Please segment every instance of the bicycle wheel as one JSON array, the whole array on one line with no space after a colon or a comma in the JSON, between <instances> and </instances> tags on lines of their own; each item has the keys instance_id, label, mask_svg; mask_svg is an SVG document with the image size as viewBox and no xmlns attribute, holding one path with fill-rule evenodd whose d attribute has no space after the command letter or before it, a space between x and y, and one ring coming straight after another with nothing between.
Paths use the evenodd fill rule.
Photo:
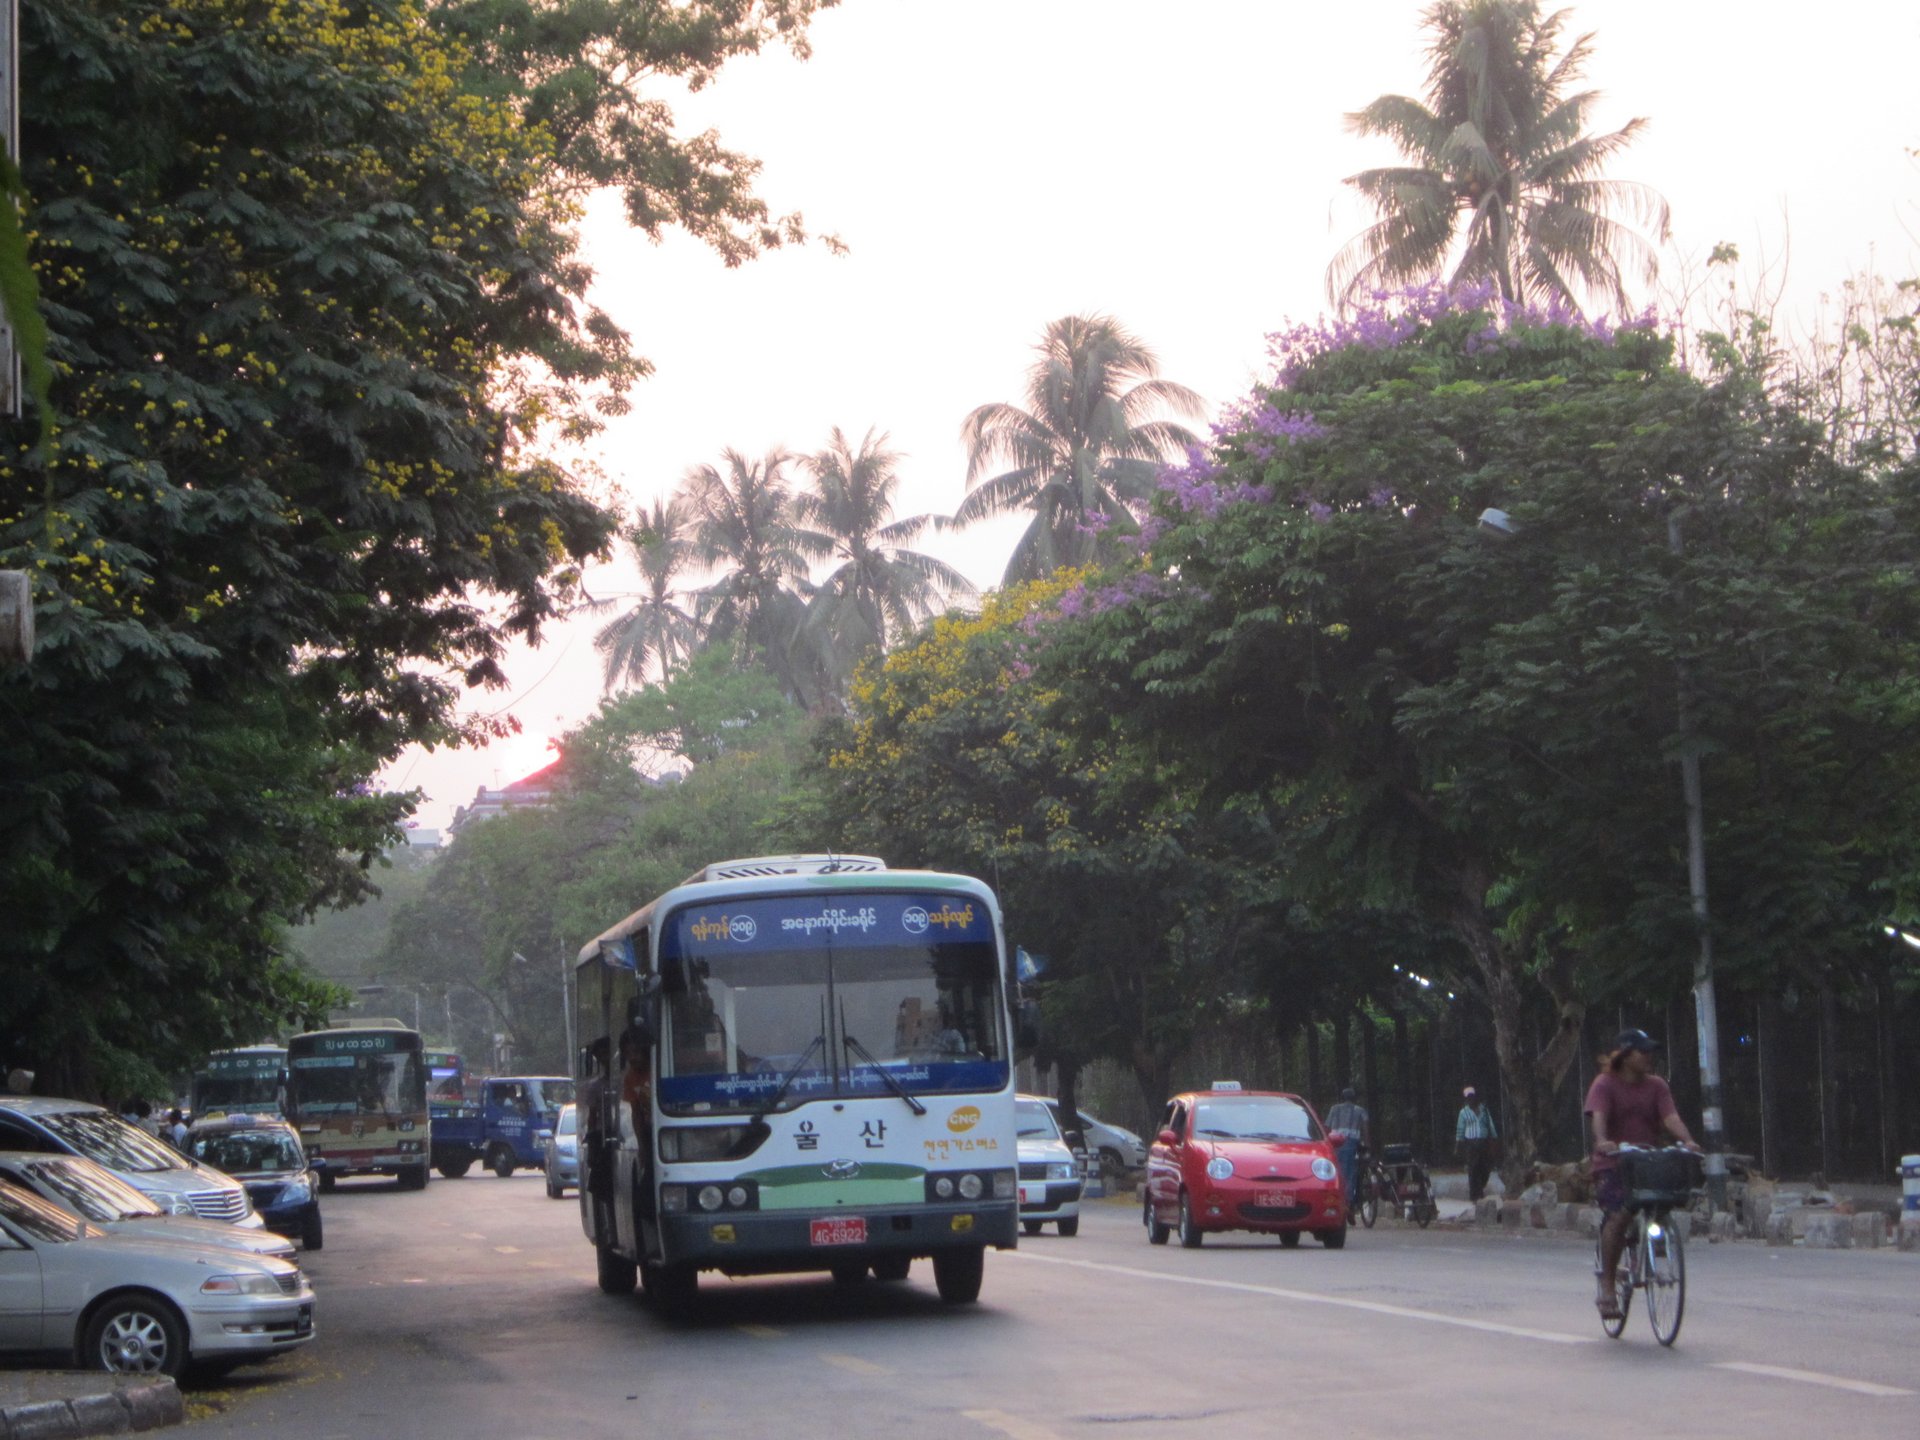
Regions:
<instances>
[{"instance_id":1,"label":"bicycle wheel","mask_svg":"<svg viewBox=\"0 0 1920 1440\"><path fill-rule=\"evenodd\" d=\"M1615 1288L1618 1316L1611 1318L1601 1316L1603 1332L1610 1338L1617 1339L1622 1335L1630 1309L1634 1285L1634 1277L1641 1248L1638 1242L1637 1222L1630 1222L1625 1244L1616 1269ZM1595 1275L1600 1274L1603 1257L1603 1239L1596 1236L1595 1263Z\"/></svg>"},{"instance_id":2,"label":"bicycle wheel","mask_svg":"<svg viewBox=\"0 0 1920 1440\"><path fill-rule=\"evenodd\" d=\"M1377 1219L1382 1178L1377 1167L1368 1165L1359 1178L1359 1192L1358 1217L1365 1228L1372 1228Z\"/></svg>"},{"instance_id":3,"label":"bicycle wheel","mask_svg":"<svg viewBox=\"0 0 1920 1440\"><path fill-rule=\"evenodd\" d=\"M1641 1250L1644 1256L1643 1271L1648 1319L1656 1339L1664 1346L1671 1346L1678 1336L1684 1312L1685 1294L1684 1239L1668 1214L1662 1212L1643 1215Z\"/></svg>"}]
</instances>

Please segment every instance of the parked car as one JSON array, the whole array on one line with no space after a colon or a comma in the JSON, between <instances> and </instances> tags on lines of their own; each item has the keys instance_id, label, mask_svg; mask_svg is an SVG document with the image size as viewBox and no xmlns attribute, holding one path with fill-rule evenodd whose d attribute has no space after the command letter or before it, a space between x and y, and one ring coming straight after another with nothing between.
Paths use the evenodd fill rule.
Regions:
<instances>
[{"instance_id":1,"label":"parked car","mask_svg":"<svg viewBox=\"0 0 1920 1440\"><path fill-rule=\"evenodd\" d=\"M1340 1249L1346 1240L1347 1210L1333 1147L1317 1115L1302 1097L1282 1092L1245 1091L1230 1082L1217 1082L1212 1090L1174 1095L1149 1153L1144 1220L1150 1242L1163 1245L1176 1228L1183 1246L1198 1247L1206 1233L1239 1230L1276 1234L1284 1245L1297 1246L1303 1233L1312 1233L1327 1249Z\"/></svg>"},{"instance_id":2,"label":"parked car","mask_svg":"<svg viewBox=\"0 0 1920 1440\"><path fill-rule=\"evenodd\" d=\"M296 1131L284 1121L256 1114L232 1114L195 1123L187 1147L194 1158L241 1181L267 1229L280 1235L300 1239L306 1250L320 1250L323 1243L319 1173L311 1167Z\"/></svg>"},{"instance_id":3,"label":"parked car","mask_svg":"<svg viewBox=\"0 0 1920 1440\"><path fill-rule=\"evenodd\" d=\"M544 1158L547 1196L554 1199L561 1199L566 1186L578 1186L580 1177L578 1149L577 1106L569 1102L562 1107L544 1144Z\"/></svg>"},{"instance_id":4,"label":"parked car","mask_svg":"<svg viewBox=\"0 0 1920 1440\"><path fill-rule=\"evenodd\" d=\"M169 1213L190 1214L256 1229L263 1225L239 1181L197 1162L98 1105L46 1096L0 1096L0 1149L78 1155L94 1161L144 1193Z\"/></svg>"},{"instance_id":5,"label":"parked car","mask_svg":"<svg viewBox=\"0 0 1920 1440\"><path fill-rule=\"evenodd\" d=\"M1026 1235L1037 1235L1045 1223L1055 1223L1062 1238L1077 1234L1082 1184L1077 1161L1067 1146L1048 1102L1043 1097L1017 1096L1016 1105L1019 1216Z\"/></svg>"},{"instance_id":6,"label":"parked car","mask_svg":"<svg viewBox=\"0 0 1920 1440\"><path fill-rule=\"evenodd\" d=\"M295 1248L287 1239L266 1229L252 1229L193 1216L170 1214L145 1195L97 1164L82 1157L25 1152L0 1152L0 1178L29 1190L74 1215L91 1222L112 1234L205 1247L224 1247L295 1263Z\"/></svg>"},{"instance_id":7,"label":"parked car","mask_svg":"<svg viewBox=\"0 0 1920 1440\"><path fill-rule=\"evenodd\" d=\"M271 1356L305 1343L312 1338L314 1295L298 1266L228 1248L204 1248L115 1236L14 1184L0 1183L0 1350L26 1353L63 1352L85 1367L123 1373L180 1375L192 1361L222 1366Z\"/></svg>"},{"instance_id":8,"label":"parked car","mask_svg":"<svg viewBox=\"0 0 1920 1440\"><path fill-rule=\"evenodd\" d=\"M1077 1110L1070 1119L1056 1098L1046 1101L1064 1135L1078 1130L1087 1153L1107 1174L1117 1175L1144 1167L1147 1153L1144 1141L1130 1130L1100 1121L1083 1110Z\"/></svg>"}]
</instances>

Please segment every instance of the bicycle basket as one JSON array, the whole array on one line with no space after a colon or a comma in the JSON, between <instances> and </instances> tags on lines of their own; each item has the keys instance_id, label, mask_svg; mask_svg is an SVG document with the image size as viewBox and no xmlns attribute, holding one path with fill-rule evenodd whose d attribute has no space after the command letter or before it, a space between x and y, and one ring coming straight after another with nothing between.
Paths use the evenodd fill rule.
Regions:
<instances>
[{"instance_id":1,"label":"bicycle basket","mask_svg":"<svg viewBox=\"0 0 1920 1440\"><path fill-rule=\"evenodd\" d=\"M1389 1166L1412 1164L1412 1144L1388 1144L1382 1149L1381 1162Z\"/></svg>"},{"instance_id":2,"label":"bicycle basket","mask_svg":"<svg viewBox=\"0 0 1920 1440\"><path fill-rule=\"evenodd\" d=\"M1685 1206L1691 1191L1699 1182L1700 1158L1683 1149L1662 1150L1627 1152L1621 1156L1623 1182L1631 1201L1638 1205Z\"/></svg>"}]
</instances>

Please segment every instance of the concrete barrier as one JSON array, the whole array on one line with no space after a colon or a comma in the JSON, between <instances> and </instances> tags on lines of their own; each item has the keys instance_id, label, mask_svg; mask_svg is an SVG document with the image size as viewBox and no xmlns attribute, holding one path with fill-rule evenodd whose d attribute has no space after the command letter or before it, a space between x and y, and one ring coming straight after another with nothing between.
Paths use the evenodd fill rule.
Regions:
<instances>
[{"instance_id":1,"label":"concrete barrier","mask_svg":"<svg viewBox=\"0 0 1920 1440\"><path fill-rule=\"evenodd\" d=\"M1829 1213L1816 1213L1809 1215L1803 1214L1802 1241L1805 1247L1811 1249L1852 1249L1854 1240L1853 1220L1858 1217Z\"/></svg>"}]
</instances>

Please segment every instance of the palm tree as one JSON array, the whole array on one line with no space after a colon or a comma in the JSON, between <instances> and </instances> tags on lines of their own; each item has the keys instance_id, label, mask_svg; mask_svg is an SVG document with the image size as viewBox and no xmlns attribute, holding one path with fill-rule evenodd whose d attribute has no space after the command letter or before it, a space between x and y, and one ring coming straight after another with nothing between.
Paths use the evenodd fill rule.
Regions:
<instances>
[{"instance_id":1,"label":"palm tree","mask_svg":"<svg viewBox=\"0 0 1920 1440\"><path fill-rule=\"evenodd\" d=\"M802 522L831 541L831 550L814 558L836 560L835 569L816 585L806 626L822 639L834 674L846 676L861 653L888 645L922 620L949 596L972 595L974 587L956 570L939 560L906 547L940 522L931 514L891 520L900 455L886 446L887 436L869 430L856 451L838 427L833 428L826 448L800 461L814 485L796 496L796 511Z\"/></svg>"},{"instance_id":2,"label":"palm tree","mask_svg":"<svg viewBox=\"0 0 1920 1440\"><path fill-rule=\"evenodd\" d=\"M1067 316L1048 324L1026 384L1027 410L1003 402L979 406L964 420L961 434L969 455L966 497L953 518L960 526L1019 509L1032 509L1035 517L1017 544L1005 572L1006 583L1042 577L1063 565L1086 564L1095 557L1099 532L1110 527L1124 533L1135 528L1134 508L1147 500L1160 463L1199 441L1187 428L1154 415L1166 409L1197 416L1204 406L1198 394L1158 376L1158 359L1149 348L1107 316ZM1011 467L983 481L982 473L1001 462Z\"/></svg>"},{"instance_id":3,"label":"palm tree","mask_svg":"<svg viewBox=\"0 0 1920 1440\"><path fill-rule=\"evenodd\" d=\"M777 446L756 463L730 447L721 453L726 472L705 463L688 471L679 494L693 515L693 554L699 563L722 573L696 595L708 640L760 650L790 693L800 695L804 689L793 647L803 618L809 554L826 553L830 538L801 531L784 471L794 458Z\"/></svg>"},{"instance_id":4,"label":"palm tree","mask_svg":"<svg viewBox=\"0 0 1920 1440\"><path fill-rule=\"evenodd\" d=\"M1655 243L1668 238L1668 207L1658 193L1641 184L1600 178L1602 166L1629 144L1647 122L1639 117L1607 135L1582 134L1598 92L1564 93L1586 66L1593 36L1581 35L1557 60L1552 57L1567 11L1542 16L1537 0L1438 0L1422 16L1430 33L1427 102L1386 94L1345 119L1351 132L1391 138L1410 162L1404 166L1365 170L1348 178L1380 217L1338 253L1328 271L1328 295L1343 307L1377 289L1438 276L1458 246L1452 282L1490 282L1510 301L1541 301L1577 307L1582 296L1603 300L1620 313L1630 308L1621 270L1623 260L1649 282L1658 268Z\"/></svg>"},{"instance_id":5,"label":"palm tree","mask_svg":"<svg viewBox=\"0 0 1920 1440\"><path fill-rule=\"evenodd\" d=\"M644 588L635 607L597 631L593 645L603 654L605 690L610 691L623 679L644 683L650 666L657 669L660 681L668 680L676 663L690 657L699 636L699 623L680 603L685 594L675 584L694 559L687 505L677 499L654 501L651 510L641 510L638 523L623 536L636 556Z\"/></svg>"}]
</instances>

